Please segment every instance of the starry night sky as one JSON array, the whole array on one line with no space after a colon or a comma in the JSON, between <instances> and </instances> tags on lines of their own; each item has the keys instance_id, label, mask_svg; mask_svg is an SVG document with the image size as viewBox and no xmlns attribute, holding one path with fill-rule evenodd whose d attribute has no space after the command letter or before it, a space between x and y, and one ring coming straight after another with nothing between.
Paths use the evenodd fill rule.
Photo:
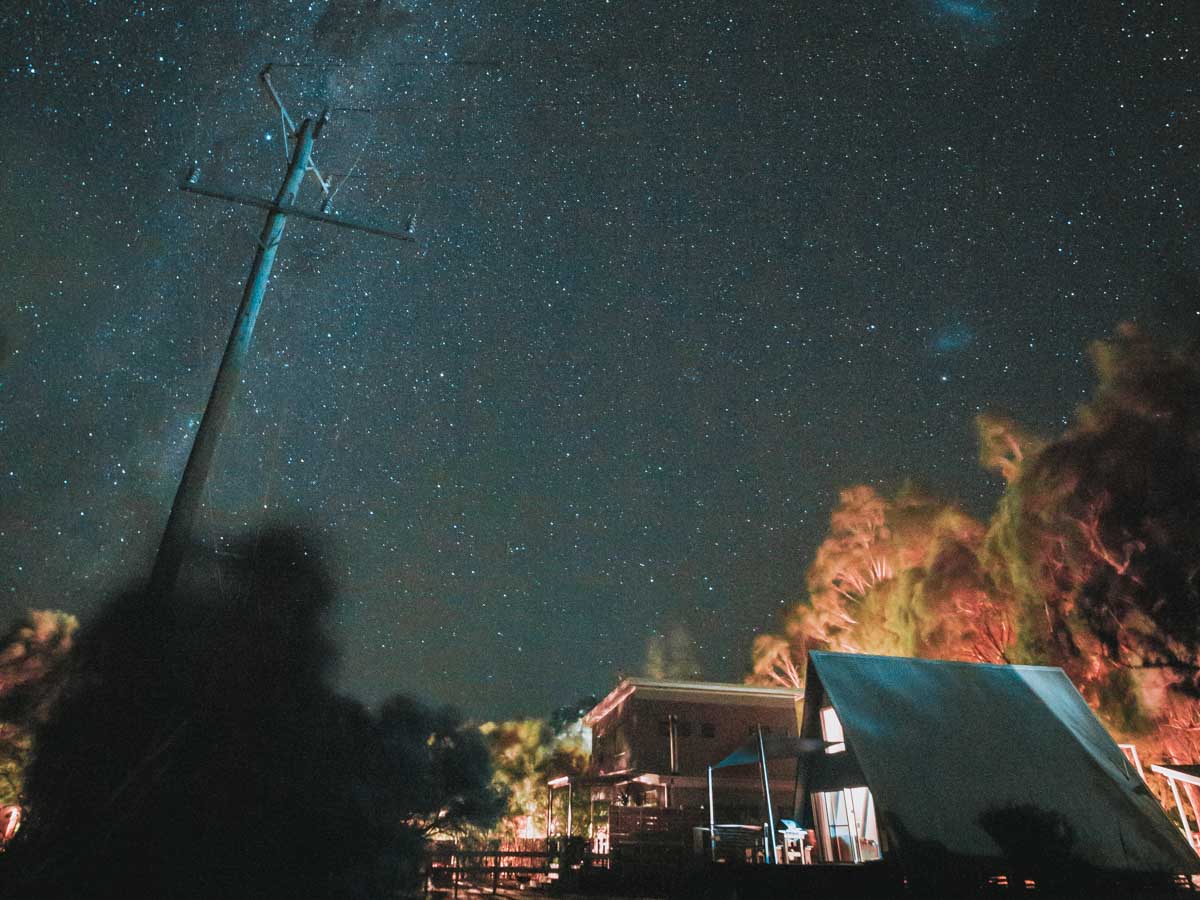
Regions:
<instances>
[{"instance_id":1,"label":"starry night sky","mask_svg":"<svg viewBox=\"0 0 1200 900\"><path fill-rule=\"evenodd\" d=\"M1194 323L1197 299L1177 287L1200 268L1195 222L1200 192L1199 3L946 0L715 3L657 0L145 3L32 0L0 11L0 90L6 112L0 145L0 620L43 605L87 615L114 589L146 575L252 258L263 212L179 192L178 179L194 160L207 187L273 197L286 153L279 120L255 78L267 62L294 115L334 107L315 154L322 170L345 176L334 211L394 228L418 214L416 247L293 219L274 273L240 399L218 455L202 528L211 541L252 530L266 518L311 525L323 538L344 599L333 624L343 654L338 683L369 703L401 690L457 705L476 718L541 713L641 669L650 637L685 626L708 679L741 678L752 638L797 598L838 489L860 481L893 490L908 475L986 515L1000 486L977 466L972 416L999 405L1048 435L1061 430L1092 384L1085 346L1127 318L1165 329Z\"/></svg>"}]
</instances>

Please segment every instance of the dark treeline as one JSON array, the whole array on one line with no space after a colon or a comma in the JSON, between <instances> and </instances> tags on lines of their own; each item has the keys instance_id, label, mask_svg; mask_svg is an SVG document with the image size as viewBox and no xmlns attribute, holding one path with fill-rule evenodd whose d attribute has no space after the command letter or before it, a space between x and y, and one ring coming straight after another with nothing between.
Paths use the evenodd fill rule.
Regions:
<instances>
[{"instance_id":1,"label":"dark treeline","mask_svg":"<svg viewBox=\"0 0 1200 900\"><path fill-rule=\"evenodd\" d=\"M376 715L330 689L326 678L336 655L323 626L336 594L309 539L278 529L240 546L212 566L212 589L187 588L164 600L135 589L115 598L79 635L65 687L47 722L39 729L25 784L26 822L0 863L0 886L8 896L63 897L389 897L416 884L424 837L433 829L493 821L504 804L490 785L490 764L481 737L451 710L431 710L405 698L394 698Z\"/></svg>"}]
</instances>

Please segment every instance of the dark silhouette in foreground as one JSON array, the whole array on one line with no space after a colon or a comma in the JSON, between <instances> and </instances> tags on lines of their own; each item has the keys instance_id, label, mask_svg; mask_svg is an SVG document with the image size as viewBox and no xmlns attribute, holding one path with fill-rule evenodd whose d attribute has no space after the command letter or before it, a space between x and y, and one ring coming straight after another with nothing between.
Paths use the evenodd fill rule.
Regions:
<instances>
[{"instance_id":1,"label":"dark silhouette in foreground","mask_svg":"<svg viewBox=\"0 0 1200 900\"><path fill-rule=\"evenodd\" d=\"M401 697L389 702L378 717L332 690L325 681L335 655L322 625L335 593L311 543L293 533L274 531L245 544L213 569L215 590L179 589L168 599L132 591L116 598L80 635L67 688L37 738L35 758L26 775L27 822L0 861L0 890L9 895L41 897L381 897L416 886L426 831L494 819L503 805L490 785L490 765L479 732L464 727L452 710L432 711Z\"/></svg>"}]
</instances>

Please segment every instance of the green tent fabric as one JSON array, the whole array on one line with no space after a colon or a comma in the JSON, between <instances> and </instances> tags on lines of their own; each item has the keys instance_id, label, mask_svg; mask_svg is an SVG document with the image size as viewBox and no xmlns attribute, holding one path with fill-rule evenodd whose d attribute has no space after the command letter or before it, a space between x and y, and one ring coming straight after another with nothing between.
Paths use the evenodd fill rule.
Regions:
<instances>
[{"instance_id":1,"label":"green tent fabric","mask_svg":"<svg viewBox=\"0 0 1200 900\"><path fill-rule=\"evenodd\" d=\"M827 744L825 740L785 736L763 736L763 752L768 760L781 759L793 759L802 754L823 752ZM719 769L731 766L756 765L760 762L759 738L754 738L719 762L713 765L712 769Z\"/></svg>"},{"instance_id":2,"label":"green tent fabric","mask_svg":"<svg viewBox=\"0 0 1200 900\"><path fill-rule=\"evenodd\" d=\"M800 756L805 758L802 781L809 791L825 791L864 784L864 777L853 752L827 754L830 742L815 738L775 736L763 738L765 757L770 761L782 759L797 760ZM756 737L711 767L713 771L732 766L760 765L759 742ZM794 781L790 778L785 782L776 782L776 786L794 787ZM801 812L798 817L805 820L805 813ZM787 816L796 814L788 811Z\"/></svg>"},{"instance_id":3,"label":"green tent fabric","mask_svg":"<svg viewBox=\"0 0 1200 900\"><path fill-rule=\"evenodd\" d=\"M811 652L806 701L833 706L882 816L905 841L979 860L1006 860L1005 841L1026 841L1034 834L1065 858L1115 872L1200 873L1200 860L1163 812L1159 804L1063 672L1058 668L989 665L837 653Z\"/></svg>"}]
</instances>

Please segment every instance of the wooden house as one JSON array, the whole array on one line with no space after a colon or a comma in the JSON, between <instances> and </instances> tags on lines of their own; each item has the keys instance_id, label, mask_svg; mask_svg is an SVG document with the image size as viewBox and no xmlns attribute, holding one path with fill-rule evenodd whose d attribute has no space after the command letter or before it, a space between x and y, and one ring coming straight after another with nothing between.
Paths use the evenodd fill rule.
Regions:
<instances>
[{"instance_id":1,"label":"wooden house","mask_svg":"<svg viewBox=\"0 0 1200 900\"><path fill-rule=\"evenodd\" d=\"M557 778L549 784L552 791L550 833L584 835L597 853L637 843L657 842L684 845L691 841L691 829L708 823L708 768L760 733L769 736L798 736L802 695L800 690L747 685L626 678L591 710L583 720L592 730L592 754L589 768L583 775ZM766 812L760 779L752 772L721 779L715 798L725 820L762 825ZM793 767L786 763L780 769L779 808L791 808ZM586 797L589 814L584 822L575 822L581 797Z\"/></svg>"}]
</instances>

